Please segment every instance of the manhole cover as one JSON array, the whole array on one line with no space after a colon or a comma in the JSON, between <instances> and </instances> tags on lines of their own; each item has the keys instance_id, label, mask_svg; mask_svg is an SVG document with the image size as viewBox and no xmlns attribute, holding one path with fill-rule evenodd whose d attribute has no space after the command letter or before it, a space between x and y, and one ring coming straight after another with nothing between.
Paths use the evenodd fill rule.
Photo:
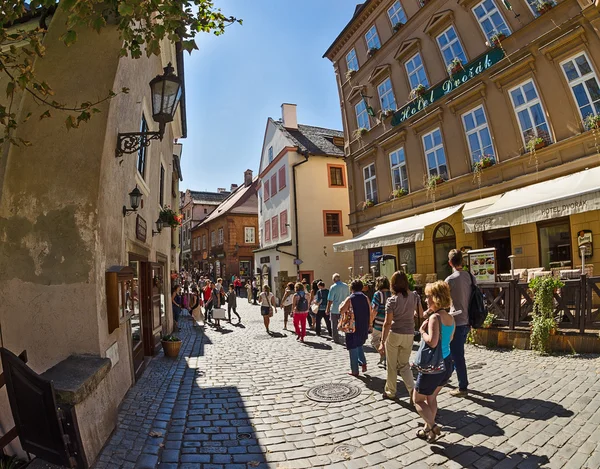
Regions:
<instances>
[{"instance_id":1,"label":"manhole cover","mask_svg":"<svg viewBox=\"0 0 600 469\"><path fill-rule=\"evenodd\" d=\"M336 453L342 455L350 455L354 453L357 449L358 448L354 446L349 444L341 444L334 449L334 453Z\"/></svg>"},{"instance_id":2,"label":"manhole cover","mask_svg":"<svg viewBox=\"0 0 600 469\"><path fill-rule=\"evenodd\" d=\"M252 438L252 435L248 433L239 433L237 436L238 440L247 440Z\"/></svg>"},{"instance_id":3,"label":"manhole cover","mask_svg":"<svg viewBox=\"0 0 600 469\"><path fill-rule=\"evenodd\" d=\"M351 399L359 395L362 391L358 387L343 383L329 383L316 386L307 391L306 396L313 401L330 403L335 402L340 402Z\"/></svg>"}]
</instances>

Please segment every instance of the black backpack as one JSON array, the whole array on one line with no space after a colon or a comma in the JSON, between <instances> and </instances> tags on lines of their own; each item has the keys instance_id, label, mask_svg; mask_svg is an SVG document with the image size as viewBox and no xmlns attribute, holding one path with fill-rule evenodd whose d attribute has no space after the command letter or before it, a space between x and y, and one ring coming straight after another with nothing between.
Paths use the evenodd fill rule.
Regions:
<instances>
[{"instance_id":1,"label":"black backpack","mask_svg":"<svg viewBox=\"0 0 600 469\"><path fill-rule=\"evenodd\" d=\"M479 328L483 325L488 313L488 309L485 303L484 296L479 287L475 284L475 280L472 274L470 273L472 281L472 288L468 308L468 313L469 325L473 328Z\"/></svg>"},{"instance_id":2,"label":"black backpack","mask_svg":"<svg viewBox=\"0 0 600 469\"><path fill-rule=\"evenodd\" d=\"M308 300L307 300L305 295L298 295L299 297L296 305L297 311L302 312L307 312L308 310Z\"/></svg>"}]
</instances>

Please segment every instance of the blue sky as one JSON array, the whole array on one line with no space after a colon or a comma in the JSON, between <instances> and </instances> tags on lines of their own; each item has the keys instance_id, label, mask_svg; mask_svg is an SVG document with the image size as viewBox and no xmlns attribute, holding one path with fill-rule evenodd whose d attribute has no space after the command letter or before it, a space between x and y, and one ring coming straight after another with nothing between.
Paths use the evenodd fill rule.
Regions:
<instances>
[{"instance_id":1,"label":"blue sky","mask_svg":"<svg viewBox=\"0 0 600 469\"><path fill-rule=\"evenodd\" d=\"M282 102L298 104L298 119L300 123L338 129L342 129L339 100L333 67L329 60L321 57L352 16L357 1L345 0L216 0L217 4L226 15L232 15L243 19L243 26L231 25L222 36L202 34L197 37L198 49L190 56L186 53L186 89L188 136L183 142L182 170L184 179L181 188L186 189L215 191L219 186L229 188L231 183L241 183L246 168L257 172L267 117L280 118Z\"/></svg>"}]
</instances>

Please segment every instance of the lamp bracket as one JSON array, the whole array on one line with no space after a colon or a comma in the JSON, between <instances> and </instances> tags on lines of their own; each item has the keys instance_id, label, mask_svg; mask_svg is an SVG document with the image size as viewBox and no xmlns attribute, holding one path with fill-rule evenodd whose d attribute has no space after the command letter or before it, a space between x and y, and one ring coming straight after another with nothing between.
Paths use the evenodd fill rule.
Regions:
<instances>
[{"instance_id":1,"label":"lamp bracket","mask_svg":"<svg viewBox=\"0 0 600 469\"><path fill-rule=\"evenodd\" d=\"M125 154L131 154L140 150L143 146L147 148L152 140L162 140L164 132L158 131L156 132L141 132L119 133L117 139L117 144L115 156L118 158L123 156Z\"/></svg>"},{"instance_id":2,"label":"lamp bracket","mask_svg":"<svg viewBox=\"0 0 600 469\"><path fill-rule=\"evenodd\" d=\"M153 237L158 235L161 234L162 230L158 231L156 231L152 230L152 235Z\"/></svg>"}]
</instances>

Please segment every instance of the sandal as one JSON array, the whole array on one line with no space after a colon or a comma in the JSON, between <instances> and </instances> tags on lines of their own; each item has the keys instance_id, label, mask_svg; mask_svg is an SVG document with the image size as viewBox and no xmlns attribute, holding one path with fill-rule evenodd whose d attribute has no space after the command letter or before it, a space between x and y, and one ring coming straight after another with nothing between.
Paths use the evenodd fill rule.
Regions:
<instances>
[{"instance_id":1,"label":"sandal","mask_svg":"<svg viewBox=\"0 0 600 469\"><path fill-rule=\"evenodd\" d=\"M427 440L429 443L433 443L440 435L441 437L441 432L440 428L436 425L434 425L434 426L428 433Z\"/></svg>"},{"instance_id":2,"label":"sandal","mask_svg":"<svg viewBox=\"0 0 600 469\"><path fill-rule=\"evenodd\" d=\"M416 434L417 438L425 440L428 439L429 430L424 430L426 429L422 428L416 431L418 432Z\"/></svg>"}]
</instances>

